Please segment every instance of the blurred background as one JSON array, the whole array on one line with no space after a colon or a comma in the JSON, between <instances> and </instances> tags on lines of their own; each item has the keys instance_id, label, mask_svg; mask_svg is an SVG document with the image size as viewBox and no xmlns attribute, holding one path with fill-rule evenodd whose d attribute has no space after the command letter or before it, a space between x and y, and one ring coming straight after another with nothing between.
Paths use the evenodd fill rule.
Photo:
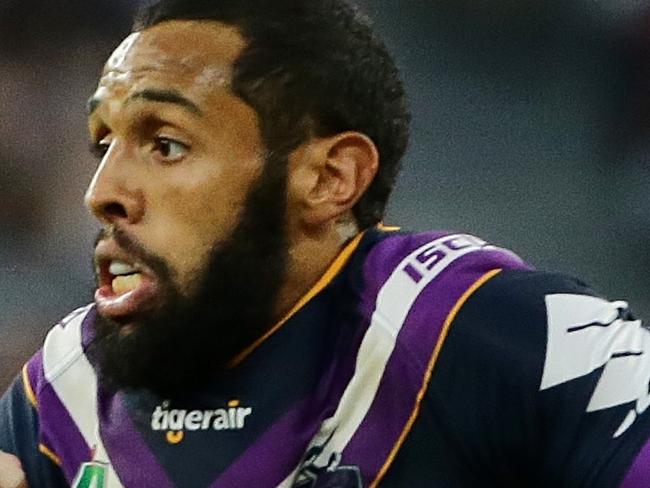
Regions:
<instances>
[{"instance_id":1,"label":"blurred background","mask_svg":"<svg viewBox=\"0 0 650 488\"><path fill-rule=\"evenodd\" d=\"M442 228L468 231L513 250L538 267L577 275L611 298L627 298L639 315L650 317L650 275L645 271L650 263L650 164L650 0L367 0L362 2L393 50L410 94L414 117L412 144L386 222L414 229ZM136 1L65 0L53 3L40 0L5 0L0 3L0 390L4 388L29 356L39 347L48 328L70 311L92 300L91 246L97 227L83 207L81 198L97 163L89 153L85 123L85 101L91 94L105 59L128 32Z\"/></svg>"}]
</instances>

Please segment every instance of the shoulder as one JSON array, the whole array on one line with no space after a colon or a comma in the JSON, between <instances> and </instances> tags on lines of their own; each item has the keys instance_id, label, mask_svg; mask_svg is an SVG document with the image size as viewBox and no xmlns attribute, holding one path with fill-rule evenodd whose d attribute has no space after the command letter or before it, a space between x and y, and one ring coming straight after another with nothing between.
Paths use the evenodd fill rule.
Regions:
<instances>
[{"instance_id":1,"label":"shoulder","mask_svg":"<svg viewBox=\"0 0 650 488\"><path fill-rule=\"evenodd\" d=\"M586 301L603 300L596 291L583 281L575 277L558 273L522 269L512 270L505 269L474 294L467 304L478 306L490 301L496 306L491 309L496 313L504 312L504 308L510 305L527 308L546 308L547 298L559 295L578 297L592 297ZM573 298L578 301L585 300L581 298Z\"/></svg>"},{"instance_id":2,"label":"shoulder","mask_svg":"<svg viewBox=\"0 0 650 488\"><path fill-rule=\"evenodd\" d=\"M578 279L558 274L519 269L501 269L475 286L465 289L464 296L447 316L422 381L422 400L410 439L406 443L401 462L408 463L407 455L422 450L433 458L463 456L471 459L471 464L482 479L525 479L541 486L616 486L648 438L650 430L650 397L648 393L650 378L650 333L634 316L624 300L608 301ZM419 350L425 347L424 333L419 333L402 345L402 363L412 369ZM428 305L417 321L422 332L435 326L431 313L432 306ZM631 476L648 476L647 457L639 456Z\"/></svg>"},{"instance_id":3,"label":"shoulder","mask_svg":"<svg viewBox=\"0 0 650 488\"><path fill-rule=\"evenodd\" d=\"M471 347L471 343L502 344L513 352L521 349L522 354L538 358L540 364L547 365L543 375L552 374L548 369L554 364L566 372L572 362L581 361L582 355L595 361L590 371L604 365L608 358L599 357L613 346L612 342L618 334L643 336L648 333L634 317L626 301L605 299L579 279L555 273L519 270L503 270L475 290L459 310L450 332L448 347ZM551 386L556 381L545 375L543 386ZM494 355L502 353L497 346ZM490 356L490 347L483 353Z\"/></svg>"},{"instance_id":4,"label":"shoulder","mask_svg":"<svg viewBox=\"0 0 650 488\"><path fill-rule=\"evenodd\" d=\"M490 330L508 336L519 333L538 336L545 341L550 321L555 323L561 315L564 321L589 323L585 316L602 314L603 310L611 310L622 305L627 309L627 302L611 302L601 297L590 287L579 279L561 274L526 270L509 270L505 268L472 292L459 311L454 321L453 328L479 331Z\"/></svg>"},{"instance_id":5,"label":"shoulder","mask_svg":"<svg viewBox=\"0 0 650 488\"><path fill-rule=\"evenodd\" d=\"M87 362L85 355L85 349L91 339L92 333L92 323L96 317L93 305L88 305L72 312L49 330L42 348L28 361L23 370L23 382L30 401L37 407L42 390L47 386L57 382L63 376L70 371L73 365L80 362Z\"/></svg>"},{"instance_id":6,"label":"shoulder","mask_svg":"<svg viewBox=\"0 0 650 488\"><path fill-rule=\"evenodd\" d=\"M92 339L95 316L94 307L88 306L76 310L51 329L46 338L43 347L25 366L23 377L24 387L28 398L37 412L40 435L40 444L51 459L61 466L68 479L72 479L79 465L87 460L91 447L97 445L98 380L96 372L86 355L86 349Z\"/></svg>"},{"instance_id":7,"label":"shoulder","mask_svg":"<svg viewBox=\"0 0 650 488\"><path fill-rule=\"evenodd\" d=\"M510 270L504 269L465 294L466 298L458 307L449 325L449 330L444 342L438 367L440 373L449 369L453 375L458 368L479 377L504 375L501 383L518 389L524 387L531 396L538 392L546 369L565 368L568 361L594 357L593 352L583 346L597 350L609 339L604 336L593 335L594 342L581 343L581 327L595 323L603 324L595 332L606 331L605 325L619 316L618 307L628 308L624 302L609 302L580 280L565 275L527 270ZM554 341L560 337L550 333L564 327L567 339L578 338L577 342L570 340L563 345ZM558 364L558 354L567 356ZM605 363L593 365L595 370ZM617 311L610 320L611 311Z\"/></svg>"},{"instance_id":8,"label":"shoulder","mask_svg":"<svg viewBox=\"0 0 650 488\"><path fill-rule=\"evenodd\" d=\"M415 359L418 363L427 364L446 335L451 323L470 296L504 270L527 270L531 268L512 252L490 244L480 238L466 234L437 232L415 233L381 232L375 235L377 241L367 253L362 270L364 289L362 296L362 308L372 317L371 322L386 333L389 341L395 343L398 353L411 360Z\"/></svg>"},{"instance_id":9,"label":"shoulder","mask_svg":"<svg viewBox=\"0 0 650 488\"><path fill-rule=\"evenodd\" d=\"M587 413L606 412L608 423L601 418L600 425L613 438L621 437L647 408L647 386L650 379L650 332L634 315L626 301L605 299L580 280L558 274L535 272L503 271L476 291L466 302L454 320L442 350L438 371L440 378L464 378L467 385L494 384L512 397L517 395L547 412L552 411L555 418L562 419Z\"/></svg>"},{"instance_id":10,"label":"shoulder","mask_svg":"<svg viewBox=\"0 0 650 488\"><path fill-rule=\"evenodd\" d=\"M445 231L413 232L388 232L380 230L372 232L368 238L373 244L365 259L365 279L370 282L383 282L396 273L402 275L417 283L429 283L437 276L460 261L473 263L479 267L508 268L529 268L520 258L511 251L491 244L480 238L466 233L456 233Z\"/></svg>"},{"instance_id":11,"label":"shoulder","mask_svg":"<svg viewBox=\"0 0 650 488\"><path fill-rule=\"evenodd\" d=\"M394 345L394 359L420 374L448 375L453 382L462 377L504 378L498 382L508 389L517 389L531 399L549 390L554 395L578 379L588 382L597 381L602 370L601 389L594 390L594 385L583 389L590 411L614 402L618 405L637 400L644 378L616 399L609 398L616 376L624 367L632 377L641 377L636 373L646 360L645 350L650 334L633 315L625 301L608 301L580 280L559 274L534 271L510 251L493 246L478 238L462 234L427 233L419 234L394 233L381 239L370 251L365 262L366 282L373 283L377 290L372 296L372 321L382 341Z\"/></svg>"}]
</instances>

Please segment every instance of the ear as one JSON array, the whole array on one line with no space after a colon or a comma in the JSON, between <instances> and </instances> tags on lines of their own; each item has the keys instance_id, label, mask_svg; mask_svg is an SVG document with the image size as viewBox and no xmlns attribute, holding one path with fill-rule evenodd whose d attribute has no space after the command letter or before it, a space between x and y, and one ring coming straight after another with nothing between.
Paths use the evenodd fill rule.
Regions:
<instances>
[{"instance_id":1,"label":"ear","mask_svg":"<svg viewBox=\"0 0 650 488\"><path fill-rule=\"evenodd\" d=\"M354 206L364 194L376 175L379 163L379 154L374 142L364 134L357 132L344 132L331 137L312 139L296 150L290 158L291 167L290 188L297 200L302 223L311 227L338 220L344 216L348 216Z\"/></svg>"}]
</instances>

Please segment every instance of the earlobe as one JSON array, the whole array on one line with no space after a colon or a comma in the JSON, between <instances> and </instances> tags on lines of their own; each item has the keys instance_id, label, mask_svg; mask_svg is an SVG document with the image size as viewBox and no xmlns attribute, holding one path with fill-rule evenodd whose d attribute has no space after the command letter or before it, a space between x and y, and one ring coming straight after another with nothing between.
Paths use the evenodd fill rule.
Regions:
<instances>
[{"instance_id":1,"label":"earlobe","mask_svg":"<svg viewBox=\"0 0 650 488\"><path fill-rule=\"evenodd\" d=\"M346 132L333 136L313 141L314 146L310 152L311 156L316 158L312 161L312 172L311 186L305 196L305 211L303 218L309 225L317 225L336 220L350 212L357 202L365 192L374 178L378 168L379 160L378 152L372 140L363 134L356 132Z\"/></svg>"}]
</instances>

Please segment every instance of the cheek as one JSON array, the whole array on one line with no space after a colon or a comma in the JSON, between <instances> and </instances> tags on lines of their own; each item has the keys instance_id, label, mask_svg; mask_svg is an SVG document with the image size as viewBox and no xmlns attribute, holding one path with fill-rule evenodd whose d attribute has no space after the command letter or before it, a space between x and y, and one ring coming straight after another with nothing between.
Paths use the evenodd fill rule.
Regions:
<instances>
[{"instance_id":1,"label":"cheek","mask_svg":"<svg viewBox=\"0 0 650 488\"><path fill-rule=\"evenodd\" d=\"M175 181L174 185L167 186L159 192L160 198L150 201L148 207L152 242L160 246L160 252L174 269L182 288L187 288L196 278L197 274L205 268L214 246L228 238L237 224L242 210L249 185L243 185L241 180L227 185L221 183L221 179L204 177L200 184L188 184L186 177Z\"/></svg>"}]
</instances>

